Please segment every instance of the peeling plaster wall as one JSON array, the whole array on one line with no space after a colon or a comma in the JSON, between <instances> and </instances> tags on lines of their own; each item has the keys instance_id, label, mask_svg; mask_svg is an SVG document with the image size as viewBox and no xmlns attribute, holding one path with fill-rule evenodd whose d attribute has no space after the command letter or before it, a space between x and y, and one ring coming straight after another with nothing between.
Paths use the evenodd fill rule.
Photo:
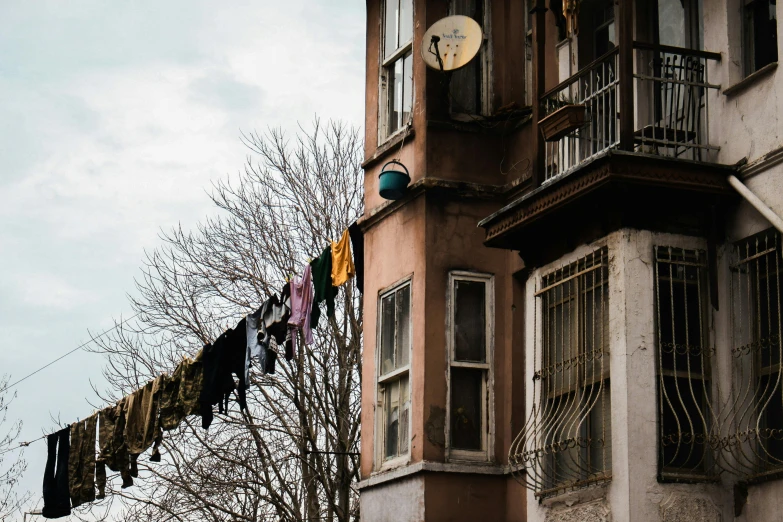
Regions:
<instances>
[{"instance_id":1,"label":"peeling plaster wall","mask_svg":"<svg viewBox=\"0 0 783 522\"><path fill-rule=\"evenodd\" d=\"M728 96L722 93L742 79L741 14L739 0L703 0L704 50L720 52L723 58L719 63L709 62L708 76L710 83L721 84L721 92L709 89L709 129L710 143L722 147L716 158L719 163L732 164L745 157L751 162L782 146L783 117L783 72L779 69L759 79L744 89ZM783 26L778 22L778 56L783 58L783 41L780 37ZM777 12L779 21L783 16L783 7L778 3Z\"/></svg>"},{"instance_id":2,"label":"peeling plaster wall","mask_svg":"<svg viewBox=\"0 0 783 522\"><path fill-rule=\"evenodd\" d=\"M704 239L624 229L590 245L584 245L554 263L533 271L527 283L527 324L537 323L539 333L543 326L534 310L535 288L542 275L576 260L605 245L609 248L609 304L612 447L612 480L607 483L539 500L528 490L528 518L529 522L610 521L652 522L657 521L719 522L733 520L733 498L731 486L727 484L681 484L659 483L657 479L657 428L658 424L655 359L655 315L653 245L661 245L686 248L706 248ZM527 345L541 351L541 345L530 329L526 335ZM534 369L533 357L528 357L526 368L526 382L531 382ZM528 393L526 412L532 409L532 396ZM747 520L770 520L763 518L753 518Z\"/></svg>"}]
</instances>

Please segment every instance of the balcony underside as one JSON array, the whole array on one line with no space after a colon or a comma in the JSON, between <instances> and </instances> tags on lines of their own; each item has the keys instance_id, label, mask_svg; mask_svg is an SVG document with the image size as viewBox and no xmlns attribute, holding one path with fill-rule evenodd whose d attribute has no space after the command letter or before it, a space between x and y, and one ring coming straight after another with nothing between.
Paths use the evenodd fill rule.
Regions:
<instances>
[{"instance_id":1,"label":"balcony underside","mask_svg":"<svg viewBox=\"0 0 783 522\"><path fill-rule=\"evenodd\" d=\"M710 235L720 228L719 220L735 196L728 183L727 176L735 172L735 167L610 150L565 175L559 177L520 197L480 223L486 231L485 244L490 247L518 250L528 266L539 266L582 244L595 240L617 229L625 227L695 235Z\"/></svg>"}]
</instances>

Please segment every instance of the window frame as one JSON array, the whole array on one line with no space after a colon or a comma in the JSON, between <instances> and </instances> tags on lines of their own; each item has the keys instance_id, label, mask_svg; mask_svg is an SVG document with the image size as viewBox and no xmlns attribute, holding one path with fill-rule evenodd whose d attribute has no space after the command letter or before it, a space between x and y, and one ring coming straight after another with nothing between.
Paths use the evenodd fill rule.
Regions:
<instances>
[{"instance_id":1,"label":"window frame","mask_svg":"<svg viewBox=\"0 0 783 522\"><path fill-rule=\"evenodd\" d=\"M774 40L775 48L775 59L759 67L756 63L756 50L758 45L756 24L754 19L752 26L748 25L748 15L753 16L754 5L765 0L739 0L740 18L741 66L742 78L746 78L757 72L763 68L779 61L779 54L777 50L778 41L777 34L777 12L775 18L775 36ZM769 47L769 42L764 43ZM772 3L767 0L768 5Z\"/></svg>"},{"instance_id":2,"label":"window frame","mask_svg":"<svg viewBox=\"0 0 783 522\"><path fill-rule=\"evenodd\" d=\"M411 366L413 335L413 276L409 275L378 292L376 326L375 383L375 436L374 467L375 471L381 471L407 464L410 460L411 451L412 409L411 393L412 389ZM409 287L409 300L408 329L409 335L407 364L382 374L383 340L383 299L406 287ZM398 382L407 377L408 382L409 420L408 419L407 447L406 451L388 459L385 456L387 429L386 409L387 401L386 391L391 383Z\"/></svg>"},{"instance_id":3,"label":"window frame","mask_svg":"<svg viewBox=\"0 0 783 522\"><path fill-rule=\"evenodd\" d=\"M482 2L482 20L480 24L482 32L482 43L478 54L474 59L480 60L479 102L480 106L477 113L463 112L455 110L450 95L449 104L449 111L450 115L453 119L470 121L491 115L492 83L492 71L493 65L492 54L492 45L491 2L488 0L476 0ZM454 0L449 0L448 5L448 13L450 16L454 14Z\"/></svg>"},{"instance_id":4,"label":"window frame","mask_svg":"<svg viewBox=\"0 0 783 522\"><path fill-rule=\"evenodd\" d=\"M446 378L447 382L445 432L446 461L479 462L485 463L493 461L495 430L494 393L494 295L494 274L461 270L455 270L448 273L447 308ZM451 448L451 390L452 368L462 368L482 370L484 374L482 381L481 400L482 410L481 415L481 435L482 449L474 450ZM455 360L455 301L456 293L453 289L459 280L485 283L485 363Z\"/></svg>"},{"instance_id":5,"label":"window frame","mask_svg":"<svg viewBox=\"0 0 783 522\"><path fill-rule=\"evenodd\" d=\"M412 124L412 117L415 99L415 90L413 78L414 57L413 46L415 29L414 16L416 0L411 0L411 36L409 40L399 43L396 49L386 58L386 13L387 3L394 0L383 0L381 4L379 25L379 87L378 110L378 144L381 145L404 133ZM390 123L389 119L392 111L392 105L390 83L393 79L393 71L395 64L398 60L403 61L403 75L405 71L404 61L407 56L411 56L411 119L407 122L403 121L395 131L389 132Z\"/></svg>"}]
</instances>

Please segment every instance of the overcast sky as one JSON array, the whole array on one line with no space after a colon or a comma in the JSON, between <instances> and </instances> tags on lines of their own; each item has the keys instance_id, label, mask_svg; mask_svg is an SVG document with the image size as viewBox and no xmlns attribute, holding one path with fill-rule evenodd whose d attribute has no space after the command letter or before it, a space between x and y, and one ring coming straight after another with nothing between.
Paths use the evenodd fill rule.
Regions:
<instances>
[{"instance_id":1,"label":"overcast sky","mask_svg":"<svg viewBox=\"0 0 783 522\"><path fill-rule=\"evenodd\" d=\"M14 381L89 339L88 333L111 327L114 319L130 315L126 294L132 291L144 250L158 246L158 231L180 223L188 229L213 210L206 194L212 181L240 170L247 152L238 140L239 132L276 126L294 130L297 122L309 123L316 114L324 118L341 118L357 126L362 124L364 91L364 2L358 0L212 1L0 0L0 333L0 374L9 373ZM34 439L53 426L51 416L70 422L89 416L90 380L100 386L101 356L78 352L18 385L10 417L24 421L22 440ZM25 452L30 467L21 486L32 491L39 508L46 443L39 441Z\"/></svg>"}]
</instances>

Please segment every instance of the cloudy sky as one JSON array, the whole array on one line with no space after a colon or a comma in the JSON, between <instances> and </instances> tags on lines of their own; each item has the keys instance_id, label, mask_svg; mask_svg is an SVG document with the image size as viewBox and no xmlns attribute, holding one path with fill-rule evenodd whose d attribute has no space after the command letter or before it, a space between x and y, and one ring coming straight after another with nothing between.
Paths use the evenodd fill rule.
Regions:
<instances>
[{"instance_id":1,"label":"cloudy sky","mask_svg":"<svg viewBox=\"0 0 783 522\"><path fill-rule=\"evenodd\" d=\"M361 125L363 118L364 3L358 0L204 1L0 0L0 333L0 372L16 380L89 339L87 331L98 332L129 313L126 294L132 291L144 250L159 245L158 232L180 223L188 229L212 211L206 192L212 181L239 171L247 152L238 140L239 132L272 126L292 129L317 115ZM80 351L18 385L10 417L24 421L22 440L35 439L52 426L51 416L70 422L89 415L90 381L100 386L101 356ZM46 447L42 440L25 451L30 466L22 485L39 499Z\"/></svg>"}]
</instances>

